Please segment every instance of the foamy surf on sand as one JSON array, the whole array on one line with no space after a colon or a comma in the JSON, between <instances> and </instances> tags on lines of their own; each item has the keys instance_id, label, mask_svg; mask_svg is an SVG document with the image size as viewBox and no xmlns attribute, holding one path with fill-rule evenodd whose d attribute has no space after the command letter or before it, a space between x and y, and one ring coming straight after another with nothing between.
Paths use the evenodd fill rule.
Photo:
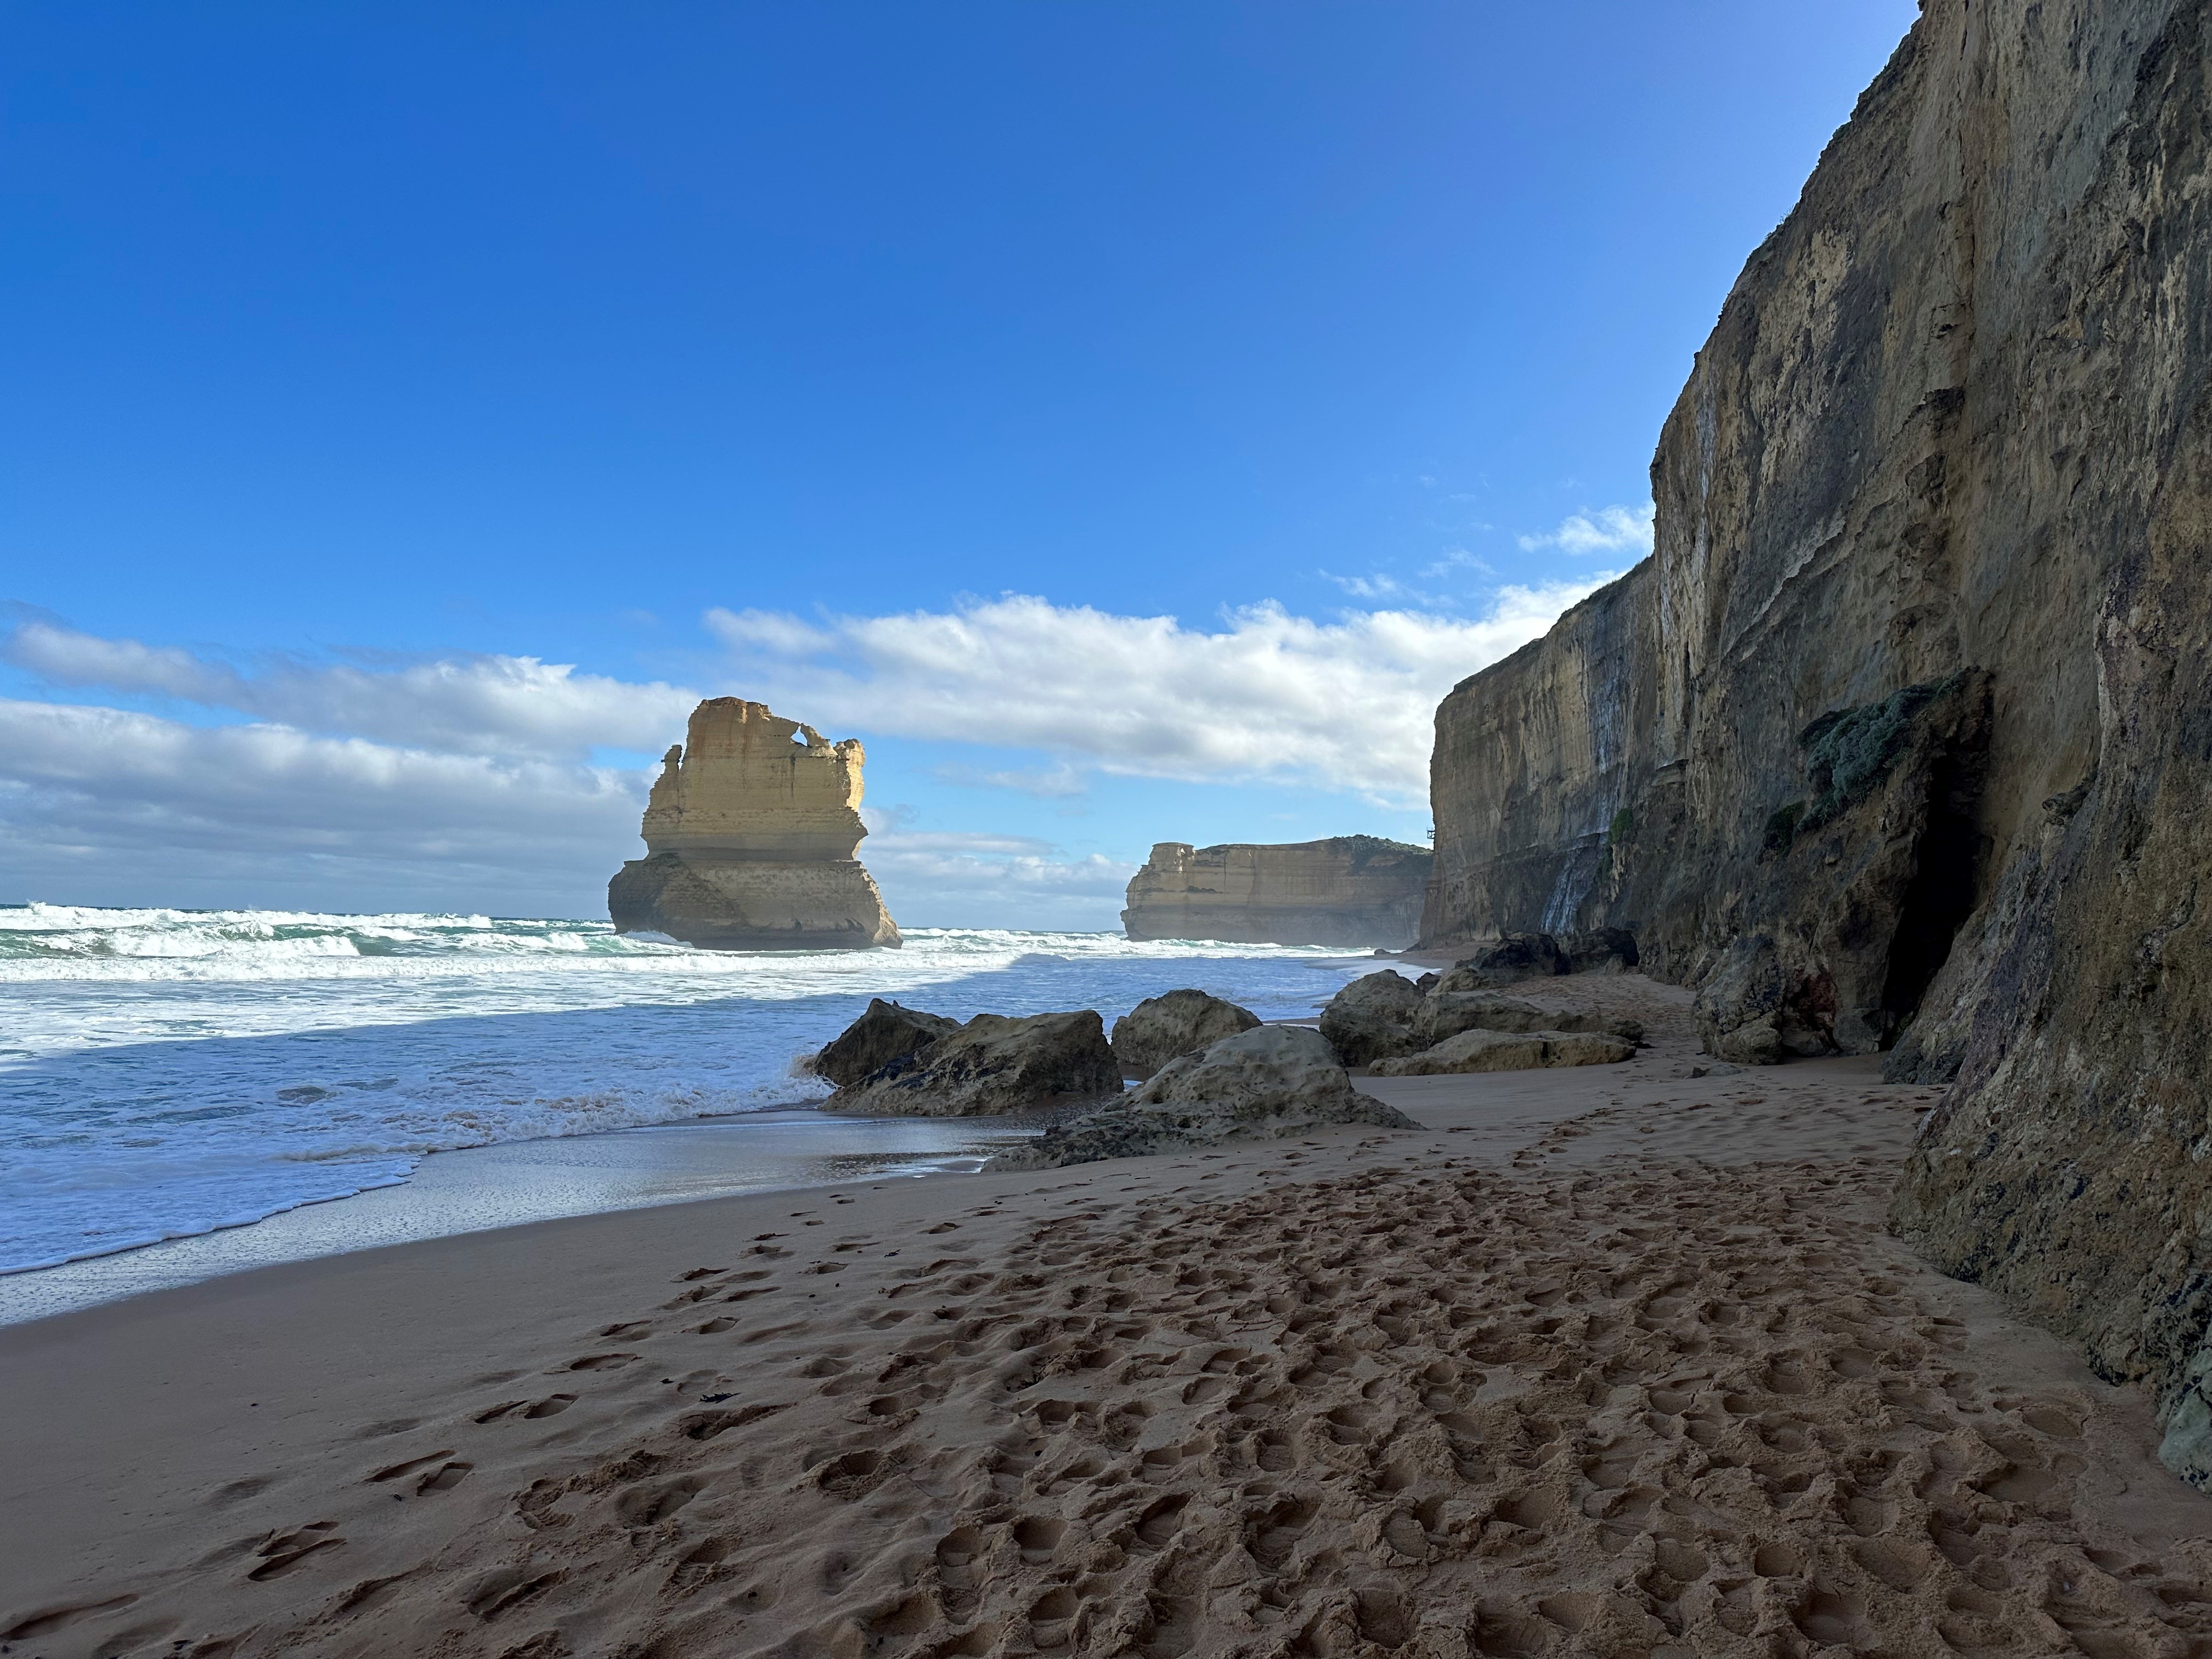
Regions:
<instances>
[{"instance_id":1,"label":"foamy surf on sand","mask_svg":"<svg viewBox=\"0 0 2212 1659\"><path fill-rule=\"evenodd\" d=\"M791 1073L792 1059L831 1037L873 994L904 998L954 1016L1093 1006L1111 1014L1164 988L1194 984L1274 1018L1310 1013L1361 965L1340 953L1261 945L1127 941L1118 935L915 929L902 951L860 953L720 953L615 932L605 922L453 915L90 908L36 904L0 908L0 993L9 1011L0 1058L0 1156L11 1197L0 1228L0 1272L20 1271L249 1223L298 1206L400 1182L432 1151L646 1126L810 1102L823 1087Z\"/></svg>"}]
</instances>

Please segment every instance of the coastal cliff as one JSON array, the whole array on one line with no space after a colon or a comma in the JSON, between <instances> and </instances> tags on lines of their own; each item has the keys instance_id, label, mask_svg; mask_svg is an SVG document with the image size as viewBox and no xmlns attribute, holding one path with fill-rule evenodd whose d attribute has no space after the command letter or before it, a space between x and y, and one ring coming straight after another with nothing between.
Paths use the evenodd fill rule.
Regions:
<instances>
[{"instance_id":1,"label":"coastal cliff","mask_svg":"<svg viewBox=\"0 0 2212 1659\"><path fill-rule=\"evenodd\" d=\"M1424 943L1449 946L1516 929L1631 928L1652 972L1694 985L1707 1048L1735 1060L1887 1049L1889 1076L1953 1085L1922 1133L1893 1220L1948 1270L1993 1285L2082 1344L2105 1376L2152 1383L2168 1413L2167 1462L2201 1483L2212 1474L2212 1185L2197 1171L2212 1136L2204 1008L2212 948L2199 903L2212 768L2206 544L2212 511L2212 206L2204 3L1934 0L1826 151L1796 210L1747 264L1662 432L1652 470L1657 531L1652 559L1565 616L1547 638L1460 685L1439 708L1432 781L1438 846Z\"/></svg>"},{"instance_id":2,"label":"coastal cliff","mask_svg":"<svg viewBox=\"0 0 2212 1659\"><path fill-rule=\"evenodd\" d=\"M1159 843L1129 885L1122 924L1131 939L1202 939L1248 942L1368 947L1406 945L1415 938L1431 861L1429 849L1364 835L1283 845L1226 844L1196 849L1186 843Z\"/></svg>"},{"instance_id":3,"label":"coastal cliff","mask_svg":"<svg viewBox=\"0 0 2212 1659\"><path fill-rule=\"evenodd\" d=\"M659 932L696 945L717 949L850 949L897 945L902 941L872 878L854 854L866 831L857 810L862 797L862 746L854 739L831 744L811 728L776 716L763 704L727 697L702 701L690 717L685 744L669 749L641 825L648 856L626 863L609 884L609 911L618 932Z\"/></svg>"}]
</instances>

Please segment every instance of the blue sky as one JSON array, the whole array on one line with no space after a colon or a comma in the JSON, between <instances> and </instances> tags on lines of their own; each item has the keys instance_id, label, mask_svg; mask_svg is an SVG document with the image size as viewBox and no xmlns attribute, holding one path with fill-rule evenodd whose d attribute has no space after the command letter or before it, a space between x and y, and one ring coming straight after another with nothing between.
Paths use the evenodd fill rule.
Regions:
<instances>
[{"instance_id":1,"label":"blue sky","mask_svg":"<svg viewBox=\"0 0 2212 1659\"><path fill-rule=\"evenodd\" d=\"M599 913L605 873L632 854L640 771L698 694L741 693L869 746L870 858L902 922L1109 926L1127 869L1154 840L1291 840L1358 830L1419 839L1426 714L1441 690L1512 647L1649 541L1647 467L1656 430L1731 283L1912 18L1911 5L1330 3L503 6L38 4L0 19L7 384L0 429L0 900Z\"/></svg>"}]
</instances>

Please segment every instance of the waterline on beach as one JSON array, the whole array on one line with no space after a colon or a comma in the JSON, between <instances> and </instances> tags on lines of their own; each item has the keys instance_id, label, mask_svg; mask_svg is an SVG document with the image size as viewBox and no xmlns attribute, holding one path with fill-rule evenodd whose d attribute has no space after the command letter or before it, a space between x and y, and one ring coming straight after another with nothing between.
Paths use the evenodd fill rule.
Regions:
<instances>
[{"instance_id":1,"label":"waterline on beach","mask_svg":"<svg viewBox=\"0 0 2212 1659\"><path fill-rule=\"evenodd\" d=\"M897 951L719 953L614 933L606 922L454 916L94 909L37 904L0 910L0 1171L11 1197L0 1224L0 1274L40 1269L234 1229L343 1199L342 1211L410 1178L433 1152L576 1137L811 1104L828 1091L792 1068L881 994L955 1017L1094 1007L1109 1020L1146 996L1192 984L1277 1018L1307 1014L1370 962L1340 951L991 930L915 930Z\"/></svg>"}]
</instances>

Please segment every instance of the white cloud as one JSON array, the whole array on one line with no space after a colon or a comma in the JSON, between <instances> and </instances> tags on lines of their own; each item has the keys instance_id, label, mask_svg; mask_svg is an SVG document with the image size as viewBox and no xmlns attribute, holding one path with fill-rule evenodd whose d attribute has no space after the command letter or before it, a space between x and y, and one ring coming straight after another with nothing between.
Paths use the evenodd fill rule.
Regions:
<instances>
[{"instance_id":1,"label":"white cloud","mask_svg":"<svg viewBox=\"0 0 2212 1659\"><path fill-rule=\"evenodd\" d=\"M1565 519L1554 531L1539 535L1523 535L1517 539L1524 551L1552 547L1573 556L1630 552L1639 558L1653 550L1655 508L1649 501L1638 506L1610 506L1594 511L1586 508Z\"/></svg>"},{"instance_id":2,"label":"white cloud","mask_svg":"<svg viewBox=\"0 0 2212 1659\"><path fill-rule=\"evenodd\" d=\"M1607 579L1501 589L1483 616L1460 619L1409 611L1355 611L1322 623L1267 603L1231 612L1217 632L1185 628L1173 617L1131 617L1020 595L969 603L951 612L828 617L817 626L771 612L712 611L708 623L738 652L744 682L778 706L805 707L817 726L1042 750L1111 773L1197 781L1291 781L1358 793L1379 804L1416 806L1425 801L1433 707L1454 683L1541 635L1560 611Z\"/></svg>"},{"instance_id":3,"label":"white cloud","mask_svg":"<svg viewBox=\"0 0 2212 1659\"><path fill-rule=\"evenodd\" d=\"M1419 600L1421 597L1393 577L1378 573L1364 576L1341 576L1323 569L1316 573L1354 598L1374 601L1395 601Z\"/></svg>"},{"instance_id":4,"label":"white cloud","mask_svg":"<svg viewBox=\"0 0 2212 1659\"><path fill-rule=\"evenodd\" d=\"M443 904L486 909L507 896L533 909L555 895L586 895L611 872L610 849L634 849L642 777L574 763L441 754L264 725L198 727L138 713L0 699L0 877L17 890L0 898L82 895L92 902L135 902L212 882L254 884L260 892L331 890L336 873L404 907Z\"/></svg>"},{"instance_id":5,"label":"white cloud","mask_svg":"<svg viewBox=\"0 0 2212 1659\"><path fill-rule=\"evenodd\" d=\"M440 751L584 757L593 746L656 751L678 737L698 693L664 683L629 683L525 657L477 655L448 659L316 662L278 655L258 659L250 673L221 659L179 648L102 638L34 620L21 626L0 645L0 656L52 684L166 697L322 733L341 733Z\"/></svg>"},{"instance_id":6,"label":"white cloud","mask_svg":"<svg viewBox=\"0 0 2212 1659\"><path fill-rule=\"evenodd\" d=\"M1042 799L1067 799L1085 795L1089 787L1085 775L1074 767L1065 763L1042 770L987 769L957 764L941 765L933 769L939 781L958 787L1002 789Z\"/></svg>"},{"instance_id":7,"label":"white cloud","mask_svg":"<svg viewBox=\"0 0 2212 1659\"><path fill-rule=\"evenodd\" d=\"M1464 548L1454 548L1449 550L1437 561L1424 568L1423 574L1431 579L1439 578L1457 570L1465 569L1486 575L1493 574L1492 568L1487 562Z\"/></svg>"},{"instance_id":8,"label":"white cloud","mask_svg":"<svg viewBox=\"0 0 2212 1659\"><path fill-rule=\"evenodd\" d=\"M635 836L647 774L590 763L595 748L655 751L678 734L699 692L665 683L633 684L528 658L251 659L93 635L38 615L21 620L0 655L47 685L161 699L247 716L251 724L207 724L82 703L0 700L0 900L44 897L88 902L289 903L601 915L605 881L641 848ZM1082 793L1091 771L1212 783L1259 781L1350 791L1390 807L1424 805L1432 708L1455 682L1536 636L1599 579L1501 591L1479 617L1378 608L1316 622L1267 603L1232 612L1212 629L1013 596L937 612L803 620L776 612L711 612L709 624L733 652L723 690L763 699L832 733L935 739L1046 755L1043 767L981 763L951 781L1054 799ZM933 836L873 809L866 855L902 921L1109 927L1133 866L1020 836Z\"/></svg>"}]
</instances>

